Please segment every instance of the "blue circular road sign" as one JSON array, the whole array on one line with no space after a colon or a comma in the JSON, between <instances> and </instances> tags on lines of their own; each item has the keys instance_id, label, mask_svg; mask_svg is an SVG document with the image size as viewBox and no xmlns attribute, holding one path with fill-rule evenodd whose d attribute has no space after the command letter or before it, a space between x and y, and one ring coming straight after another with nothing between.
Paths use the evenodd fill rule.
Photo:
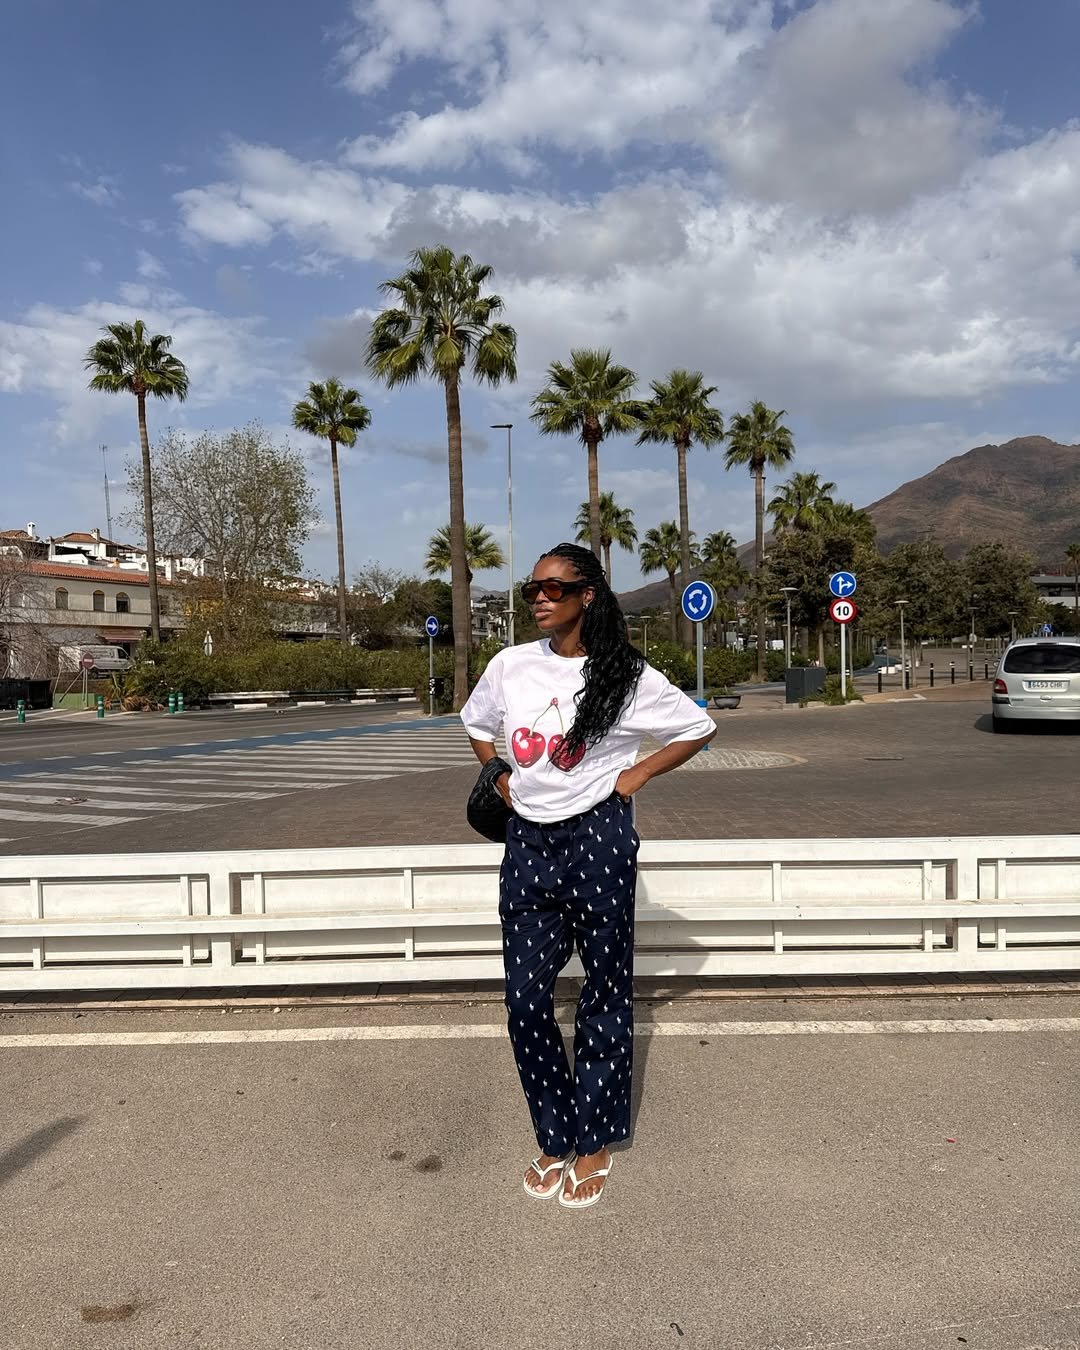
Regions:
<instances>
[{"instance_id":1,"label":"blue circular road sign","mask_svg":"<svg viewBox=\"0 0 1080 1350\"><path fill-rule=\"evenodd\" d=\"M439 635L440 629L440 623L436 616L428 616L425 621L425 631L429 637L434 637Z\"/></svg>"},{"instance_id":2,"label":"blue circular road sign","mask_svg":"<svg viewBox=\"0 0 1080 1350\"><path fill-rule=\"evenodd\" d=\"M717 599L715 590L708 583L701 581L691 582L684 590L681 599L681 609L686 618L697 623L704 622L711 614L716 605Z\"/></svg>"},{"instance_id":3,"label":"blue circular road sign","mask_svg":"<svg viewBox=\"0 0 1080 1350\"><path fill-rule=\"evenodd\" d=\"M834 597L841 599L846 599L853 595L857 588L857 581L854 573L847 571L838 571L829 577L829 590Z\"/></svg>"}]
</instances>

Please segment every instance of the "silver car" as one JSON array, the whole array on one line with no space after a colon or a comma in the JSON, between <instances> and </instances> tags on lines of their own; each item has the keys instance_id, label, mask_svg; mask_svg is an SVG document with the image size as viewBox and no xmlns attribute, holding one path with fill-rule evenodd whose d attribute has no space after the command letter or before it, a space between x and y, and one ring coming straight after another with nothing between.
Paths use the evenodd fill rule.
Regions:
<instances>
[{"instance_id":1,"label":"silver car","mask_svg":"<svg viewBox=\"0 0 1080 1350\"><path fill-rule=\"evenodd\" d=\"M999 665L993 685L992 700L993 731L999 732L1011 731L1017 723L1028 721L1080 721L1080 638L1040 638L1015 641L1007 649Z\"/></svg>"}]
</instances>

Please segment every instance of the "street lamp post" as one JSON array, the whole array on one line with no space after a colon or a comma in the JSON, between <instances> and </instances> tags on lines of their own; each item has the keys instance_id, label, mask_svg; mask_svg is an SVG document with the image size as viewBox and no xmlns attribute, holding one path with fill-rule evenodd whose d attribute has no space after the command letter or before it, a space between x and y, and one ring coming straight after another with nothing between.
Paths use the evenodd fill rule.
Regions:
<instances>
[{"instance_id":1,"label":"street lamp post","mask_svg":"<svg viewBox=\"0 0 1080 1350\"><path fill-rule=\"evenodd\" d=\"M793 594L797 593L798 588L784 585L781 589L785 596L786 606L785 664L785 668L791 668L792 645L791 640L791 607Z\"/></svg>"},{"instance_id":2,"label":"street lamp post","mask_svg":"<svg viewBox=\"0 0 1080 1350\"><path fill-rule=\"evenodd\" d=\"M905 638L904 615L904 607L908 603L907 600L899 600L895 602L899 610L900 618L901 671L902 679L902 688L907 689L906 647Z\"/></svg>"},{"instance_id":3,"label":"street lamp post","mask_svg":"<svg viewBox=\"0 0 1080 1350\"><path fill-rule=\"evenodd\" d=\"M508 561L509 577L507 603L507 646L514 646L515 633L514 566L512 508L512 423L505 424L492 424L492 429L503 429L507 431L507 481L508 503Z\"/></svg>"},{"instance_id":4,"label":"street lamp post","mask_svg":"<svg viewBox=\"0 0 1080 1350\"><path fill-rule=\"evenodd\" d=\"M1016 618L1019 612L1020 611L1012 610L1007 612L1008 616L1010 619L1010 642L1016 642Z\"/></svg>"}]
</instances>

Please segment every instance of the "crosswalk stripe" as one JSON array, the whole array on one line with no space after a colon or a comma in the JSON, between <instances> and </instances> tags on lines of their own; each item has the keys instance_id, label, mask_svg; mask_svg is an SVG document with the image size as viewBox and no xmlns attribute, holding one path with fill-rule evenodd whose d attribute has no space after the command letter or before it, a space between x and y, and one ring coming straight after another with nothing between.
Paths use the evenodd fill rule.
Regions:
<instances>
[{"instance_id":1,"label":"crosswalk stripe","mask_svg":"<svg viewBox=\"0 0 1080 1350\"><path fill-rule=\"evenodd\" d=\"M94 797L89 795L78 805L133 810L142 812L169 811L192 811L202 809L210 803L179 803L162 800L147 802L128 802L112 799ZM10 794L0 789L0 805L15 803L50 805L73 805L77 803L59 801L56 796L33 794ZM65 790L60 796L74 796L76 792Z\"/></svg>"},{"instance_id":2,"label":"crosswalk stripe","mask_svg":"<svg viewBox=\"0 0 1080 1350\"><path fill-rule=\"evenodd\" d=\"M83 824L84 825L104 825L128 823L137 818L124 816L94 816L87 814L29 812L4 808L0 808L0 819L9 820Z\"/></svg>"},{"instance_id":3,"label":"crosswalk stripe","mask_svg":"<svg viewBox=\"0 0 1080 1350\"><path fill-rule=\"evenodd\" d=\"M230 782L247 780L255 787L278 787L290 791L298 791L307 789L320 790L348 786L350 780L331 779L318 781L288 778L270 774L253 774L237 771L221 773L215 777L221 777ZM386 775L368 775L350 781L376 781ZM185 783L201 783L203 779L193 778L179 778L174 781ZM212 776L211 781L216 781Z\"/></svg>"},{"instance_id":4,"label":"crosswalk stripe","mask_svg":"<svg viewBox=\"0 0 1080 1350\"><path fill-rule=\"evenodd\" d=\"M86 783L75 780L57 780L49 776L49 782L68 793L76 792L105 790L114 794L149 796L159 796L161 789L127 785L122 783L115 782L111 776L106 789L89 787ZM260 799L270 794L254 791L232 791L206 790L200 787L186 786L178 790L178 795L219 799ZM43 786L36 776L27 775L20 779L11 782L32 781L32 786L38 787ZM170 778L168 782L168 789L170 793L177 791L174 785L182 780Z\"/></svg>"}]
</instances>

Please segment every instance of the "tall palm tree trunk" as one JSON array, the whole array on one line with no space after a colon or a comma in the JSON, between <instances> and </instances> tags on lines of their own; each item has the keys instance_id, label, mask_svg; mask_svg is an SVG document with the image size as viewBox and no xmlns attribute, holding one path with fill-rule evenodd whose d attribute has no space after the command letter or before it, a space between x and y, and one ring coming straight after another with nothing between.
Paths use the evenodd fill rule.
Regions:
<instances>
[{"instance_id":1,"label":"tall palm tree trunk","mask_svg":"<svg viewBox=\"0 0 1080 1350\"><path fill-rule=\"evenodd\" d=\"M603 563L605 576L610 586L611 581L611 543L607 542L603 544Z\"/></svg>"},{"instance_id":2,"label":"tall palm tree trunk","mask_svg":"<svg viewBox=\"0 0 1080 1350\"><path fill-rule=\"evenodd\" d=\"M471 642L471 627L463 486L461 419L458 381L455 377L444 383L448 432L451 585L452 589L452 616L454 635L454 679L453 708L458 712L468 699L468 673Z\"/></svg>"},{"instance_id":3,"label":"tall palm tree trunk","mask_svg":"<svg viewBox=\"0 0 1080 1350\"><path fill-rule=\"evenodd\" d=\"M764 554L764 471L760 468L755 470L755 570L759 580L763 568ZM759 586L756 602L757 646L757 667L756 676L759 682L765 679L765 610L764 599Z\"/></svg>"},{"instance_id":4,"label":"tall palm tree trunk","mask_svg":"<svg viewBox=\"0 0 1080 1350\"><path fill-rule=\"evenodd\" d=\"M349 642L346 605L346 585L342 511L341 506L340 485L336 436L330 436L330 442L337 542L338 566L338 609L340 642L347 647Z\"/></svg>"},{"instance_id":5,"label":"tall palm tree trunk","mask_svg":"<svg viewBox=\"0 0 1080 1350\"><path fill-rule=\"evenodd\" d=\"M669 606L670 640L674 645L678 640L678 615L677 602L676 573L672 570L669 574Z\"/></svg>"},{"instance_id":6,"label":"tall palm tree trunk","mask_svg":"<svg viewBox=\"0 0 1080 1350\"><path fill-rule=\"evenodd\" d=\"M1080 636L1080 568L1079 566L1074 574L1074 621L1073 628L1076 635Z\"/></svg>"},{"instance_id":7,"label":"tall palm tree trunk","mask_svg":"<svg viewBox=\"0 0 1080 1350\"><path fill-rule=\"evenodd\" d=\"M690 537L686 461L688 445L683 441L676 441L678 482L680 538L680 561L681 569L680 586L683 591L690 581ZM693 626L689 620L681 616L682 639L685 646L689 649L693 644Z\"/></svg>"},{"instance_id":8,"label":"tall palm tree trunk","mask_svg":"<svg viewBox=\"0 0 1080 1350\"><path fill-rule=\"evenodd\" d=\"M155 644L161 641L159 600L158 595L153 509L151 463L145 411L145 392L139 392L137 396L138 417L142 464L144 521L145 525L150 611L151 635Z\"/></svg>"},{"instance_id":9,"label":"tall palm tree trunk","mask_svg":"<svg viewBox=\"0 0 1080 1350\"><path fill-rule=\"evenodd\" d=\"M591 439L587 442L590 533L590 548L598 560L602 557L601 537L601 525L599 495L598 460L598 440Z\"/></svg>"}]
</instances>

